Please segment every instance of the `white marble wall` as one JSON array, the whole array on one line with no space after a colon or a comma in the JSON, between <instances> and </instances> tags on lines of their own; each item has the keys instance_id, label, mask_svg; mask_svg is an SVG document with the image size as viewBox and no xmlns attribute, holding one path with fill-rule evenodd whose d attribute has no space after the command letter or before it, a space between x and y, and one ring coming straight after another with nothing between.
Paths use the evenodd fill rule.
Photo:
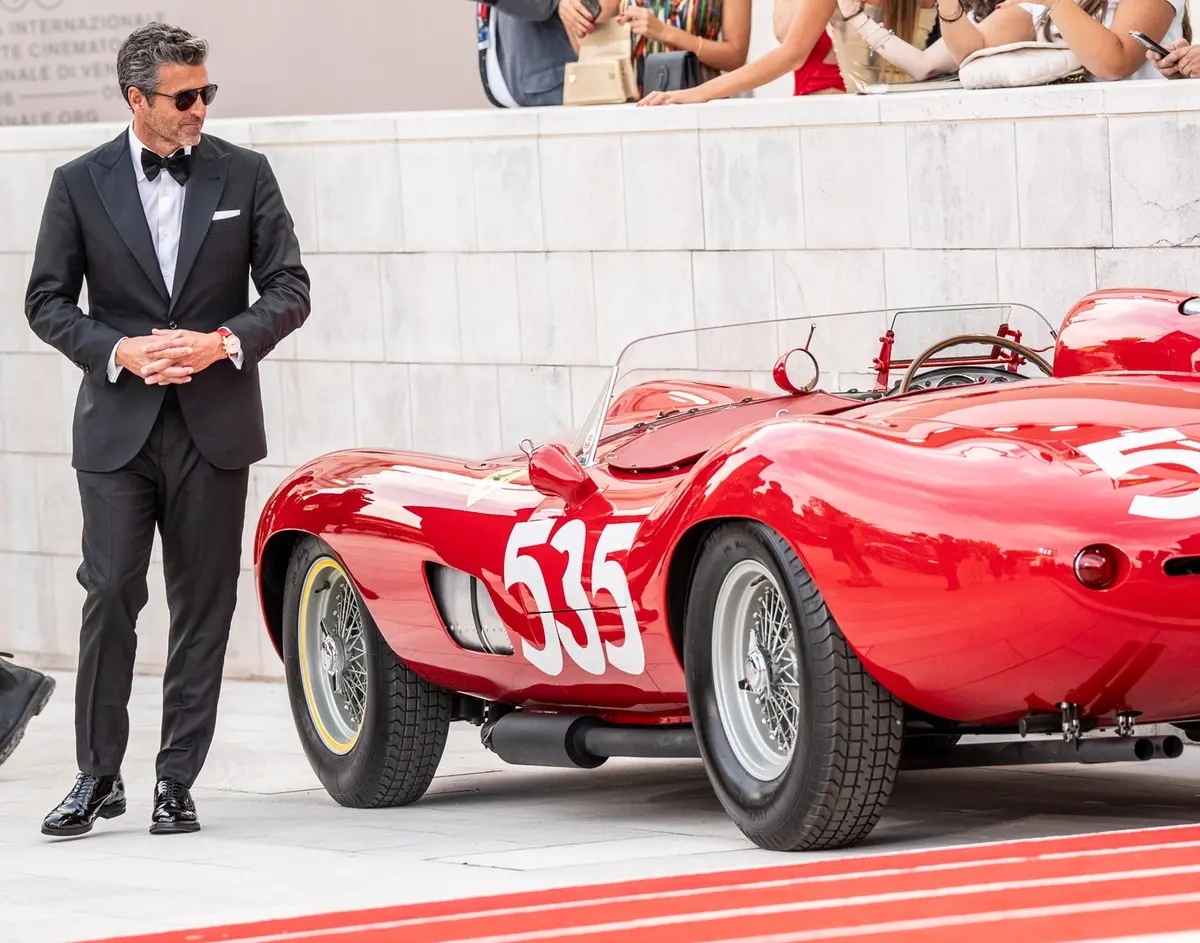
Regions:
<instances>
[{"instance_id":1,"label":"white marble wall","mask_svg":"<svg viewBox=\"0 0 1200 943\"><path fill-rule=\"evenodd\" d=\"M619 347L639 334L728 320L903 305L1005 300L1029 303L1056 323L1073 300L1093 288L1139 283L1200 290L1200 178L1190 169L1200 136L1200 82L1162 82L985 92L747 100L689 108L430 113L210 124L211 132L268 152L293 213L314 283L311 321L263 364L271 455L253 471L245 553L260 504L288 469L322 451L355 444L485 454L580 421ZM82 596L74 577L79 555L79 505L67 449L78 370L32 336L22 315L24 288L46 185L53 167L117 133L115 126L0 130L0 597L7 606L0 644L42 664L72 665ZM228 670L234 676L278 676L280 667L260 627L249 569L245 569ZM139 665L155 672L164 657L166 610L157 553L150 575L151 601L141 621Z\"/></svg>"}]
</instances>

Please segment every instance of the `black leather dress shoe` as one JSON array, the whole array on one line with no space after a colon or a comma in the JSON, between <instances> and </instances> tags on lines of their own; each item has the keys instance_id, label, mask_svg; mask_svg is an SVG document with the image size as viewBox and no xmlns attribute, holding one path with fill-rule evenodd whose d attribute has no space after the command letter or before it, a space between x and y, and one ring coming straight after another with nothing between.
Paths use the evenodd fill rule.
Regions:
<instances>
[{"instance_id":1,"label":"black leather dress shoe","mask_svg":"<svg viewBox=\"0 0 1200 943\"><path fill-rule=\"evenodd\" d=\"M0 660L0 764L4 763L20 742L31 719L41 713L56 688L56 680L38 672ZM0 656L10 657L3 652Z\"/></svg>"},{"instance_id":2,"label":"black leather dress shoe","mask_svg":"<svg viewBox=\"0 0 1200 943\"><path fill-rule=\"evenodd\" d=\"M149 830L151 834L168 834L200 831L200 827L194 803L187 787L176 781L167 779L158 781L155 791L155 799L151 825Z\"/></svg>"},{"instance_id":3,"label":"black leather dress shoe","mask_svg":"<svg viewBox=\"0 0 1200 943\"><path fill-rule=\"evenodd\" d=\"M97 818L112 818L123 814L127 807L125 788L120 774L113 776L98 776L79 772L74 788L44 820L41 830L43 834L58 837L67 837L85 834L91 831Z\"/></svg>"}]
</instances>

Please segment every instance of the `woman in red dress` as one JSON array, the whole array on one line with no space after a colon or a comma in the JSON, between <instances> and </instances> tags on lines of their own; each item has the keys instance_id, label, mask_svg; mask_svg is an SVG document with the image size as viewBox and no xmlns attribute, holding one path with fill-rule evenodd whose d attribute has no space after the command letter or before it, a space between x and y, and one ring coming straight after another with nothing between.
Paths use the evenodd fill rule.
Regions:
<instances>
[{"instance_id":1,"label":"woman in red dress","mask_svg":"<svg viewBox=\"0 0 1200 943\"><path fill-rule=\"evenodd\" d=\"M794 71L794 95L844 93L846 89L834 52L833 42L827 32L821 32L804 63ZM783 43L796 8L796 0L775 0L773 11L774 34L778 42Z\"/></svg>"},{"instance_id":2,"label":"woman in red dress","mask_svg":"<svg viewBox=\"0 0 1200 943\"><path fill-rule=\"evenodd\" d=\"M796 94L847 91L851 84L856 92L864 83L911 81L911 77L878 57L855 30L847 29L836 0L778 0L775 12L775 29L780 45L738 68L709 80L694 88L665 92L653 91L638 103L645 106L679 103L698 103L732 96L758 88L791 72L795 73ZM880 5L871 9L883 20L883 25L918 48L924 48L929 31L936 21L935 0L880 0ZM831 48L836 54L836 62L828 62Z\"/></svg>"}]
</instances>

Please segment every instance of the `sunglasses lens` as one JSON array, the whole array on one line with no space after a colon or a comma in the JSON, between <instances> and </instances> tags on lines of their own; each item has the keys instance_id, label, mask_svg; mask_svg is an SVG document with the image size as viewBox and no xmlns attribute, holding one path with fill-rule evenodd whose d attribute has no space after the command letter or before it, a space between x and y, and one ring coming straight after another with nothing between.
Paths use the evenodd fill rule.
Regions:
<instances>
[{"instance_id":1,"label":"sunglasses lens","mask_svg":"<svg viewBox=\"0 0 1200 943\"><path fill-rule=\"evenodd\" d=\"M217 85L209 85L199 89L194 89L182 91L176 94L174 98L177 109L181 111L187 111L194 105L198 98L202 99L207 107L216 98Z\"/></svg>"}]
</instances>

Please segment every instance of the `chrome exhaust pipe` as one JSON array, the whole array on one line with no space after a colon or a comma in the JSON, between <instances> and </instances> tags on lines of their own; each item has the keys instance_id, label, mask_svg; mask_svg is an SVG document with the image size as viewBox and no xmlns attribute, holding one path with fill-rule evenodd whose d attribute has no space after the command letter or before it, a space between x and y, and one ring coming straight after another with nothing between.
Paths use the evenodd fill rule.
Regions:
<instances>
[{"instance_id":1,"label":"chrome exhaust pipe","mask_svg":"<svg viewBox=\"0 0 1200 943\"><path fill-rule=\"evenodd\" d=\"M1155 755L1155 745L1150 737L1106 737L1094 739L1082 739L1078 741L1079 762L1083 763L1126 762L1134 760L1142 762L1152 759Z\"/></svg>"},{"instance_id":2,"label":"chrome exhaust pipe","mask_svg":"<svg viewBox=\"0 0 1200 943\"><path fill-rule=\"evenodd\" d=\"M1154 758L1165 758L1174 759L1182 755L1184 746L1181 738L1174 734L1147 738L1154 742L1155 751Z\"/></svg>"},{"instance_id":3,"label":"chrome exhaust pipe","mask_svg":"<svg viewBox=\"0 0 1200 943\"><path fill-rule=\"evenodd\" d=\"M606 724L595 716L527 712L516 709L486 723L481 731L483 745L509 764L584 769L595 769L613 757L644 758L697 758L701 756L695 732L691 726L619 725Z\"/></svg>"}]
</instances>

